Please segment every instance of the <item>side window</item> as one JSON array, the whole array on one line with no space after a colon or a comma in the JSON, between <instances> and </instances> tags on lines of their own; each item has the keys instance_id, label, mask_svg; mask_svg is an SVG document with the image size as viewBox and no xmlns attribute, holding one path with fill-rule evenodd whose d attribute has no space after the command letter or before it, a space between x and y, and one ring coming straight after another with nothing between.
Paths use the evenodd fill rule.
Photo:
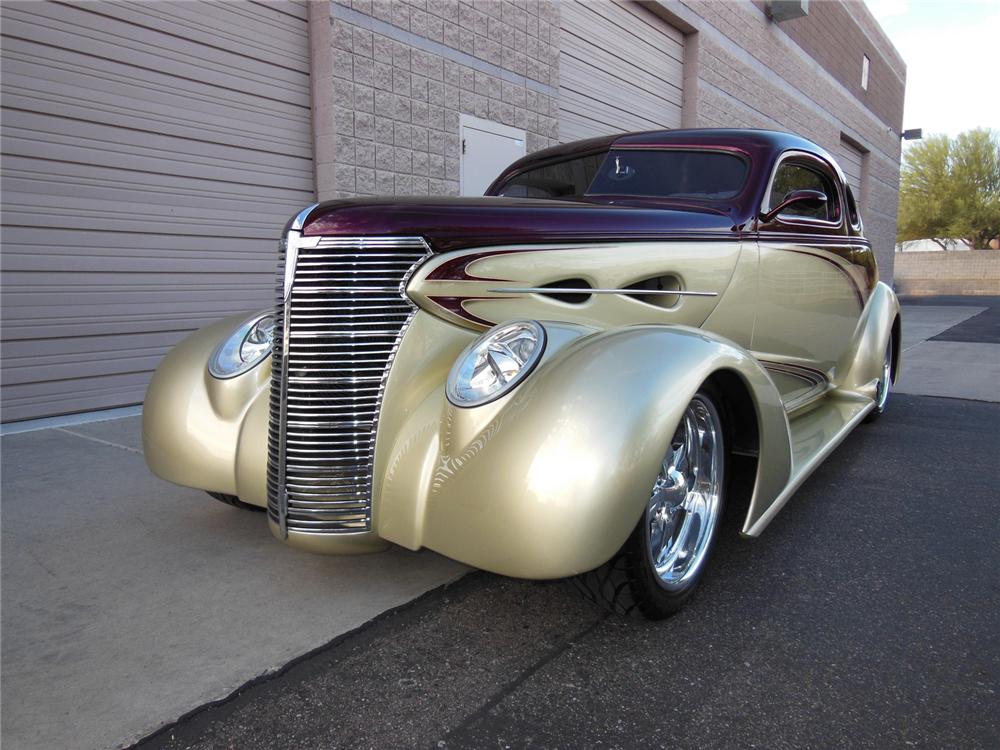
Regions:
<instances>
[{"instance_id":1,"label":"side window","mask_svg":"<svg viewBox=\"0 0 1000 750\"><path fill-rule=\"evenodd\" d=\"M812 208L799 204L795 204L782 211L782 216L786 216L835 222L839 221L840 211L837 191L829 178L816 169L796 162L786 161L779 166L772 183L769 202L767 209L771 210L782 202L788 194L796 190L808 189L823 192L827 197L827 201L823 206Z\"/></svg>"}]
</instances>

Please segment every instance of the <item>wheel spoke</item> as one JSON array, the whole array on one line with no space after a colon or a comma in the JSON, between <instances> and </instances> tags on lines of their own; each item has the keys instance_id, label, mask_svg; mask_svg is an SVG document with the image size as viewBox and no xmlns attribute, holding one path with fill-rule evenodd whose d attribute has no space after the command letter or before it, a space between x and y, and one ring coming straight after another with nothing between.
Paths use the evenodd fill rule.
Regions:
<instances>
[{"instance_id":1,"label":"wheel spoke","mask_svg":"<svg viewBox=\"0 0 1000 750\"><path fill-rule=\"evenodd\" d=\"M689 488L694 488L697 484L699 478L701 462L701 448L699 430L693 414L690 409L686 417L685 435L686 445L685 451L688 461L687 471L685 472L687 483Z\"/></svg>"},{"instance_id":2,"label":"wheel spoke","mask_svg":"<svg viewBox=\"0 0 1000 750\"><path fill-rule=\"evenodd\" d=\"M650 537L651 545L655 548L660 548L663 546L664 528L664 523L661 515L658 514L652 518L650 524Z\"/></svg>"},{"instance_id":3,"label":"wheel spoke","mask_svg":"<svg viewBox=\"0 0 1000 750\"><path fill-rule=\"evenodd\" d=\"M681 439L669 458L665 460L670 464L667 468L667 473L671 469L683 473L687 467L688 461L686 431L682 433ZM682 430L686 429L686 423L682 423Z\"/></svg>"},{"instance_id":4,"label":"wheel spoke","mask_svg":"<svg viewBox=\"0 0 1000 750\"><path fill-rule=\"evenodd\" d=\"M670 571L676 568L678 563L683 563L689 552L688 538L690 534L693 519L690 514L685 513L680 526L668 545L661 552L660 561L657 567L663 567Z\"/></svg>"}]
</instances>

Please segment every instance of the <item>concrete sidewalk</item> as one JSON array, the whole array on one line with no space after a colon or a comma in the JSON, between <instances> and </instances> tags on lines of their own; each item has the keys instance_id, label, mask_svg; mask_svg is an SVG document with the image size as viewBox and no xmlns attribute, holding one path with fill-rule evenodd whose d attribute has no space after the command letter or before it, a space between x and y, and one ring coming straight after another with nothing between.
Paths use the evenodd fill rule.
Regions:
<instances>
[{"instance_id":1,"label":"concrete sidewalk","mask_svg":"<svg viewBox=\"0 0 1000 750\"><path fill-rule=\"evenodd\" d=\"M902 369L894 390L901 393L1000 402L1000 298L982 298L964 299L947 298L940 301L950 304L933 304L936 300L904 300L902 320Z\"/></svg>"},{"instance_id":2,"label":"concrete sidewalk","mask_svg":"<svg viewBox=\"0 0 1000 750\"><path fill-rule=\"evenodd\" d=\"M141 456L140 417L4 436L2 440L2 641L3 743L13 749L108 748L124 746L205 703L225 697L242 684L279 667L382 613L464 573L464 567L431 553L411 553L398 548L380 554L357 557L325 557L293 551L272 538L263 514L229 508L202 493L161 482L148 472Z\"/></svg>"}]
</instances>

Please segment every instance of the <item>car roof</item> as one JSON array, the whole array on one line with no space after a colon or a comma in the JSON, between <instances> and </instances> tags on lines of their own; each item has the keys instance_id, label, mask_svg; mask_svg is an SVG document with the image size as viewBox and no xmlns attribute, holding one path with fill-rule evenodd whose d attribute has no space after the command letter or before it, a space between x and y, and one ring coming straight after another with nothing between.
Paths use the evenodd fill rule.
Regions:
<instances>
[{"instance_id":1,"label":"car roof","mask_svg":"<svg viewBox=\"0 0 1000 750\"><path fill-rule=\"evenodd\" d=\"M658 130L615 134L560 144L528 155L508 166L496 179L487 191L489 196L515 174L542 164L592 153L599 153L615 147L648 148L666 147L715 148L737 151L750 157L751 171L747 180L747 189L729 202L735 216L748 217L755 214L775 161L785 151L801 151L815 155L829 163L841 182L845 182L844 173L832 155L812 141L791 133L764 129L702 128L690 129Z\"/></svg>"},{"instance_id":2,"label":"car roof","mask_svg":"<svg viewBox=\"0 0 1000 750\"><path fill-rule=\"evenodd\" d=\"M801 150L816 154L835 164L835 160L827 151L813 142L794 134L773 130L725 128L657 130L610 135L560 144L531 154L510 165L504 173L518 171L535 163L618 146L680 147L684 146L730 148L749 153L756 160L771 162L779 153L789 150Z\"/></svg>"}]
</instances>

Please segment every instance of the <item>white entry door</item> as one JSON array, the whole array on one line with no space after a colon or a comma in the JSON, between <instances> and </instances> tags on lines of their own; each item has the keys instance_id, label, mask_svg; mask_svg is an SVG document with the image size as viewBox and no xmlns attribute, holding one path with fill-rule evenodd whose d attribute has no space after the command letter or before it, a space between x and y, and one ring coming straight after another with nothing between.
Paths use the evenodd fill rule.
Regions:
<instances>
[{"instance_id":1,"label":"white entry door","mask_svg":"<svg viewBox=\"0 0 1000 750\"><path fill-rule=\"evenodd\" d=\"M462 151L460 173L460 193L464 196L481 196L497 176L510 164L526 154L525 131L467 115L462 115L460 122L460 134Z\"/></svg>"}]
</instances>

